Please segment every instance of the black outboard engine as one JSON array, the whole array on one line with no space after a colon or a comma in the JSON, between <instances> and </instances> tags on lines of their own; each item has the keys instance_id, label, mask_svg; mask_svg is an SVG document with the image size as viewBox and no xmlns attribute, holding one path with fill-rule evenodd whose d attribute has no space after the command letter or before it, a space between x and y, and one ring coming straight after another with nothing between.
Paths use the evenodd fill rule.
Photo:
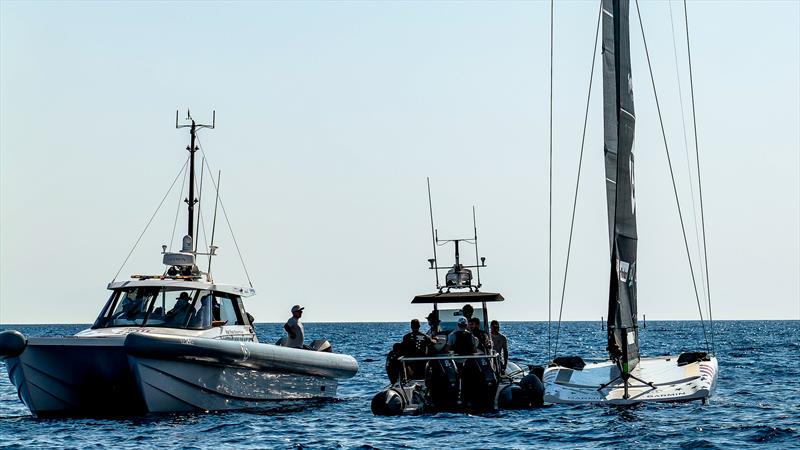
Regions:
<instances>
[{"instance_id":1,"label":"black outboard engine","mask_svg":"<svg viewBox=\"0 0 800 450\"><path fill-rule=\"evenodd\" d=\"M483 411L488 411L496 409L495 401L497 390L498 381L494 371L488 359L469 359L464 362L461 374L462 384L462 398L466 406L471 409Z\"/></svg>"},{"instance_id":2,"label":"black outboard engine","mask_svg":"<svg viewBox=\"0 0 800 450\"><path fill-rule=\"evenodd\" d=\"M394 416L402 414L406 406L406 402L402 394L393 388L388 388L378 393L372 398L371 405L372 414L379 416Z\"/></svg>"},{"instance_id":3,"label":"black outboard engine","mask_svg":"<svg viewBox=\"0 0 800 450\"><path fill-rule=\"evenodd\" d=\"M308 346L310 350L324 352L332 352L332 345L328 340L324 339L317 339L312 341L310 345Z\"/></svg>"},{"instance_id":4,"label":"black outboard engine","mask_svg":"<svg viewBox=\"0 0 800 450\"><path fill-rule=\"evenodd\" d=\"M425 384L428 390L429 399L432 404L434 409L440 411L449 411L457 409L459 404L459 378L457 369L453 360L433 360L429 361L426 370Z\"/></svg>"}]
</instances>

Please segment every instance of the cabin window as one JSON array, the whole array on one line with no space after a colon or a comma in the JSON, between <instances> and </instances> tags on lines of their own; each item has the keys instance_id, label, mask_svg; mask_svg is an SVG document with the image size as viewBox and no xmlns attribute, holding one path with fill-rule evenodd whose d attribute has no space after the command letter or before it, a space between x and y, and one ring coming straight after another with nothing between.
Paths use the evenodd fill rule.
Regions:
<instances>
[{"instance_id":1,"label":"cabin window","mask_svg":"<svg viewBox=\"0 0 800 450\"><path fill-rule=\"evenodd\" d=\"M118 297L114 306L110 314L106 319L106 326L139 326L143 325L147 316L152 300L158 292L158 288L133 288L133 289L122 291Z\"/></svg>"},{"instance_id":2,"label":"cabin window","mask_svg":"<svg viewBox=\"0 0 800 450\"><path fill-rule=\"evenodd\" d=\"M215 324L224 325L245 325L242 316L238 311L239 297L231 294L216 292L215 295L219 308L214 308L214 318Z\"/></svg>"}]
</instances>

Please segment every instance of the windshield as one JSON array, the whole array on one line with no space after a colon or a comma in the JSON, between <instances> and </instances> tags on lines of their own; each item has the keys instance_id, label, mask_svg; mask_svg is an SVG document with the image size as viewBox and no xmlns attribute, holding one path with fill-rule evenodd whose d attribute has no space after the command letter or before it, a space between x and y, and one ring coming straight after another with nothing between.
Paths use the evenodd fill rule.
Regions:
<instances>
[{"instance_id":1,"label":"windshield","mask_svg":"<svg viewBox=\"0 0 800 450\"><path fill-rule=\"evenodd\" d=\"M107 309L97 323L95 328L129 326L166 327L173 328L206 329L214 325L232 324L240 322L230 317L237 315L228 311L233 300L229 294L214 293L204 290L150 287L123 289L116 291Z\"/></svg>"}]
</instances>

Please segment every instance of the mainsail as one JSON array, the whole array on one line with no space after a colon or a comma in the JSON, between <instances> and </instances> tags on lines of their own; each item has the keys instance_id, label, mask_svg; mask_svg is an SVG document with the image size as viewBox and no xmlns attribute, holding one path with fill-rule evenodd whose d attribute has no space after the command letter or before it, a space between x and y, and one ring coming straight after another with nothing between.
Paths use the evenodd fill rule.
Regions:
<instances>
[{"instance_id":1,"label":"mainsail","mask_svg":"<svg viewBox=\"0 0 800 450\"><path fill-rule=\"evenodd\" d=\"M608 352L612 359L618 362L623 372L633 370L639 360L639 351L637 327L636 278L636 261L637 239L634 184L634 158L632 150L635 124L630 58L629 31L629 0L603 0L603 42L604 120L604 143L611 263L608 320Z\"/></svg>"}]
</instances>

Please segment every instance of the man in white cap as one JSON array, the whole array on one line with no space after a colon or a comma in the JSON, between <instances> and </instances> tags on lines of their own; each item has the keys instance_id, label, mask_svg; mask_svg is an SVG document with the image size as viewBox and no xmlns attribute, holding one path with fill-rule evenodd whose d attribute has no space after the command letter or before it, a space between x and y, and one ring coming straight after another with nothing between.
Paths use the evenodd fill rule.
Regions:
<instances>
[{"instance_id":1,"label":"man in white cap","mask_svg":"<svg viewBox=\"0 0 800 450\"><path fill-rule=\"evenodd\" d=\"M284 330L288 333L288 338L284 345L288 347L297 348L303 348L304 336L304 327L300 320L304 309L301 305L294 305L291 309L292 317L290 317L284 326Z\"/></svg>"}]
</instances>

